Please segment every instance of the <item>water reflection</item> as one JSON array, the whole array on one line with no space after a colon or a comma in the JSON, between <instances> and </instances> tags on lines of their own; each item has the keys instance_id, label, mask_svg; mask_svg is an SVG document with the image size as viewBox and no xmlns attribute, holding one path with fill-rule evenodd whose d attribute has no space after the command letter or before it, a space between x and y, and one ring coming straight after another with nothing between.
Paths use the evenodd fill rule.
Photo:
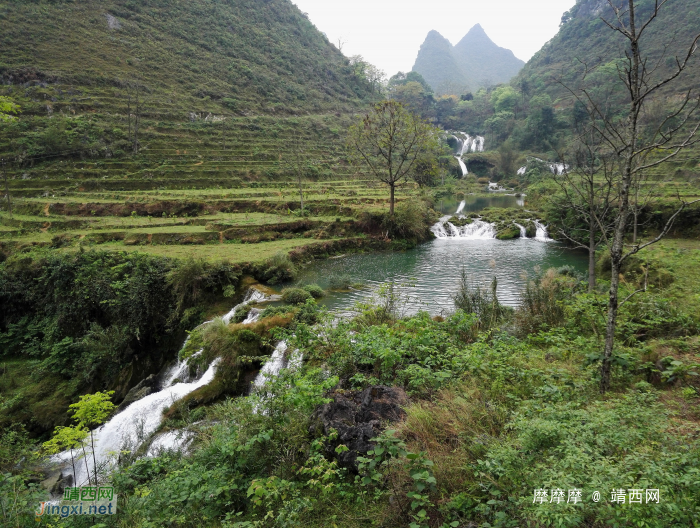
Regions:
<instances>
[{"instance_id":1,"label":"water reflection","mask_svg":"<svg viewBox=\"0 0 700 528\"><path fill-rule=\"evenodd\" d=\"M302 283L316 283L325 288L329 287L334 277L346 276L355 282L375 287L384 282L413 283L415 287L408 289L413 297L409 312L425 309L434 314L439 314L453 309L452 299L462 268L466 270L474 283L489 285L495 275L498 281L498 297L505 305L516 306L527 276L532 277L537 267L544 269L569 265L581 272L586 271L586 258L584 254L566 249L557 243L545 243L530 239L501 240L438 239L406 252L385 252L351 255L345 257L315 262L304 269L300 277ZM330 309L345 311L357 302L370 296L369 288L348 293L333 292L320 302Z\"/></svg>"},{"instance_id":2,"label":"water reflection","mask_svg":"<svg viewBox=\"0 0 700 528\"><path fill-rule=\"evenodd\" d=\"M509 208L520 207L524 207L526 199L522 196L517 197L513 195L493 194L495 195L479 195L453 196L439 199L435 205L435 209L443 215L453 215L463 200L465 204L462 212L467 213L480 211L487 207Z\"/></svg>"}]
</instances>

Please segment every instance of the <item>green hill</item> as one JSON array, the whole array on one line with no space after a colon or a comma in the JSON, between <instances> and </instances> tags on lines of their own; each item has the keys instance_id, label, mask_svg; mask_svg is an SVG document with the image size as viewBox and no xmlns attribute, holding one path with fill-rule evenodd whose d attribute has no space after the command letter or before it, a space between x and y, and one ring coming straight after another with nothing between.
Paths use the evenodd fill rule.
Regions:
<instances>
[{"instance_id":1,"label":"green hill","mask_svg":"<svg viewBox=\"0 0 700 528\"><path fill-rule=\"evenodd\" d=\"M288 129L287 120L310 114L341 114L355 111L370 95L370 86L352 70L347 60L289 0L239 0L149 1L109 0L105 2L0 2L0 19L3 29L0 39L0 95L8 96L23 107L20 119L0 130L0 157L21 163L22 169L55 158L122 158L132 150L135 138L142 149L169 147L183 151L210 141L213 133L225 147L226 121L235 130L239 119L253 132L270 129L266 124L249 127L247 117L262 114L276 117L267 122ZM178 129L201 123L194 132ZM139 118L139 136L132 133ZM284 140L272 148L284 149Z\"/></svg>"},{"instance_id":2,"label":"green hill","mask_svg":"<svg viewBox=\"0 0 700 528\"><path fill-rule=\"evenodd\" d=\"M575 6L563 15L561 27L557 35L532 57L512 83L521 87L524 81L528 94L549 95L558 107L573 107L573 99L566 87L574 89L584 86L596 86L600 94L614 84L619 85L616 63L624 58L627 41L621 34L610 29L602 19L613 20L614 14L607 3L599 0L578 0ZM642 51L648 58L648 69L653 71L652 80L667 76L675 65L675 56L687 54L687 48L700 30L700 4L694 0L673 0L662 7L659 16L646 29L641 43ZM697 87L697 75L700 71L700 57L696 55L690 68L659 97L663 99L673 93L682 93L688 89ZM654 5L653 1L637 2L638 18L643 21L648 18ZM598 70L583 81L585 68Z\"/></svg>"}]
</instances>

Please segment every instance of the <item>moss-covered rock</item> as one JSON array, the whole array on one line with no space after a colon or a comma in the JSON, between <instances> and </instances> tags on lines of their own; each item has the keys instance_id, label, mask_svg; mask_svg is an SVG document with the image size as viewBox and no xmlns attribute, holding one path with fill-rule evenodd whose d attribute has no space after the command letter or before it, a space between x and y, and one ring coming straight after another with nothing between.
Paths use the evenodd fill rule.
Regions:
<instances>
[{"instance_id":1,"label":"moss-covered rock","mask_svg":"<svg viewBox=\"0 0 700 528\"><path fill-rule=\"evenodd\" d=\"M502 226L497 226L497 233L496 238L500 240L506 240L518 238L520 237L520 229L513 224L506 224Z\"/></svg>"}]
</instances>

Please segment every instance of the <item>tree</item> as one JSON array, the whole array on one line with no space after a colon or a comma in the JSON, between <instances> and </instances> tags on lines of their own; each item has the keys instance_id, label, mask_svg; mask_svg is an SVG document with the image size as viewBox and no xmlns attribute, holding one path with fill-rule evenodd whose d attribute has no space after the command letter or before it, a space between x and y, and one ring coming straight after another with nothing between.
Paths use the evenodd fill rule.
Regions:
<instances>
[{"instance_id":1,"label":"tree","mask_svg":"<svg viewBox=\"0 0 700 528\"><path fill-rule=\"evenodd\" d=\"M438 130L409 111L398 101L384 101L375 105L370 112L363 116L348 131L348 142L356 162L360 162L367 166L373 177L389 186L390 190L390 215L394 214L395 192L396 185L407 179L411 175L418 160L436 152L438 148Z\"/></svg>"},{"instance_id":2,"label":"tree","mask_svg":"<svg viewBox=\"0 0 700 528\"><path fill-rule=\"evenodd\" d=\"M292 154L285 162L286 169L294 175L297 181L299 191L300 211L301 216L304 216L303 184L304 168L304 158L301 143L298 137L294 137L291 144L292 149L291 150Z\"/></svg>"},{"instance_id":3,"label":"tree","mask_svg":"<svg viewBox=\"0 0 700 528\"><path fill-rule=\"evenodd\" d=\"M91 445L93 457L94 473L94 483L98 482L96 459L94 444L94 428L104 423L115 407L110 398L114 391L100 392L81 396L79 402L70 405L69 408L73 410L73 417L77 422L78 428L88 428L90 432Z\"/></svg>"},{"instance_id":4,"label":"tree","mask_svg":"<svg viewBox=\"0 0 700 528\"><path fill-rule=\"evenodd\" d=\"M360 55L354 55L349 58L349 62L355 76L366 81L370 86L371 91L373 92L381 93L381 92L386 80L386 76L385 72L368 62Z\"/></svg>"},{"instance_id":5,"label":"tree","mask_svg":"<svg viewBox=\"0 0 700 528\"><path fill-rule=\"evenodd\" d=\"M5 96L0 96L0 122L3 121L8 122L17 119L13 114L17 114L21 111L21 107L15 103L9 98Z\"/></svg>"},{"instance_id":6,"label":"tree","mask_svg":"<svg viewBox=\"0 0 700 528\"><path fill-rule=\"evenodd\" d=\"M5 161L3 158L0 162L0 169L2 172L4 182L6 199L9 213L10 217L12 217L12 208L10 195L8 181L8 177L7 172L5 166Z\"/></svg>"},{"instance_id":7,"label":"tree","mask_svg":"<svg viewBox=\"0 0 700 528\"><path fill-rule=\"evenodd\" d=\"M653 130L645 130L641 118L645 109L662 89L671 85L688 67L696 51L700 35L696 36L682 55L676 56L671 74L660 73L660 69L649 63L648 57L642 52L642 37L669 0L657 0L645 3L645 12L650 13L640 20L641 0L607 0L612 14L611 19L601 18L609 29L618 33L624 38L626 45L625 58L616 62L617 74L623 89L627 109L621 119L611 116L606 105L595 99L595 85L573 93L588 109L592 129L597 142L606 146L613 155L613 176L617 195L609 245L611 268L611 278L608 300L604 350L602 356L600 390L605 393L610 387L610 376L618 310L631 296L620 302L618 296L622 264L631 256L662 239L669 231L678 215L691 203L680 200L680 205L656 237L646 241L626 244L629 225L634 199L632 195L636 184L649 169L667 162L684 149L698 142L697 134L700 124L697 120L697 112L700 107L700 99L688 91L682 99Z\"/></svg>"},{"instance_id":8,"label":"tree","mask_svg":"<svg viewBox=\"0 0 700 528\"><path fill-rule=\"evenodd\" d=\"M560 157L566 160L563 172L555 171L552 177L559 187L561 194L552 200L554 207L561 212L561 226L558 232L575 246L586 250L589 256L588 287L589 293L595 292L596 282L596 253L601 244L607 242L611 230L610 217L616 195L612 164L609 152L605 152L595 131L588 127L581 132L574 142L570 152Z\"/></svg>"},{"instance_id":9,"label":"tree","mask_svg":"<svg viewBox=\"0 0 700 528\"><path fill-rule=\"evenodd\" d=\"M73 484L77 486L77 481L73 451L76 448L83 446L89 430L79 426L73 426L65 427L57 426L54 431L54 436L48 441L43 444L44 451L49 455L54 455L66 450L70 450L71 460L73 472Z\"/></svg>"}]
</instances>

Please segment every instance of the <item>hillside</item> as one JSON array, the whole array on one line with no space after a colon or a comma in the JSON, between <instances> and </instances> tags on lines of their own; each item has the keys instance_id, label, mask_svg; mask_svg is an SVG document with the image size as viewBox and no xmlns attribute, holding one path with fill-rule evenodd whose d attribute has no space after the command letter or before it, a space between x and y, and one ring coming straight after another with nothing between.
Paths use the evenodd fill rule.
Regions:
<instances>
[{"instance_id":1,"label":"hillside","mask_svg":"<svg viewBox=\"0 0 700 528\"><path fill-rule=\"evenodd\" d=\"M287 113L334 108L366 95L366 90L353 77L344 57L288 0L218 2L213 0L177 1L171 2L110 0L105 2L0 2L0 17L3 26L0 71L4 83L25 83L33 80L73 87L102 87L114 97L119 97L126 81L139 81L148 93L161 99L154 109L161 115L184 118L191 112L217 111ZM63 111L70 101L68 97L54 101L54 112ZM93 108L108 107L111 101L99 100Z\"/></svg>"},{"instance_id":2,"label":"hillside","mask_svg":"<svg viewBox=\"0 0 700 528\"><path fill-rule=\"evenodd\" d=\"M549 95L557 107L573 107L572 97L566 87L574 89L584 86L597 86L602 93L613 84L618 84L616 61L625 57L626 38L607 27L602 19L613 20L613 13L605 0L578 0L575 6L563 15L561 27L557 35L535 54L513 81L514 85L525 88L526 95ZM668 75L675 64L675 56L687 54L687 48L694 38L700 31L700 4L694 0L674 0L664 5L658 17L646 30L641 45L643 53L649 58L648 70L654 69L652 80ZM660 95L661 100L671 93L683 93L688 89L697 87L697 75L700 70L700 56L696 55L688 71ZM653 6L653 2L639 2L638 17L646 21ZM585 68L598 70L582 82Z\"/></svg>"},{"instance_id":3,"label":"hillside","mask_svg":"<svg viewBox=\"0 0 700 528\"><path fill-rule=\"evenodd\" d=\"M522 68L524 62L514 56L512 51L499 47L490 39L481 26L477 23L455 47L434 29L429 33L419 51L413 70L421 74L438 94L460 94L466 91L507 82Z\"/></svg>"},{"instance_id":4,"label":"hillside","mask_svg":"<svg viewBox=\"0 0 700 528\"><path fill-rule=\"evenodd\" d=\"M0 157L18 164L10 169L12 180L38 163L92 159L122 160L113 173L101 173L99 179L117 177L158 166L174 152L187 153L216 141L219 148L248 145L251 149L221 156L220 160L245 169L242 174L249 175L250 163L239 163L242 155L250 159L261 150L256 142L236 142L238 129L246 130L268 142L275 137L277 155L288 148L282 132L299 125L298 116L313 114L339 115L356 110L370 95L370 86L353 71L345 57L287 0L217 2L213 0L177 1L168 3L109 0L105 2L0 2L0 18L2 25L0 65L0 95L9 96L23 108L18 121L3 127L0 136ZM249 119L262 114L275 117L251 126ZM129 156L149 151L146 161ZM288 136L301 137L303 149L306 131ZM86 165L74 177L85 178ZM61 167L64 180L71 176Z\"/></svg>"}]
</instances>

